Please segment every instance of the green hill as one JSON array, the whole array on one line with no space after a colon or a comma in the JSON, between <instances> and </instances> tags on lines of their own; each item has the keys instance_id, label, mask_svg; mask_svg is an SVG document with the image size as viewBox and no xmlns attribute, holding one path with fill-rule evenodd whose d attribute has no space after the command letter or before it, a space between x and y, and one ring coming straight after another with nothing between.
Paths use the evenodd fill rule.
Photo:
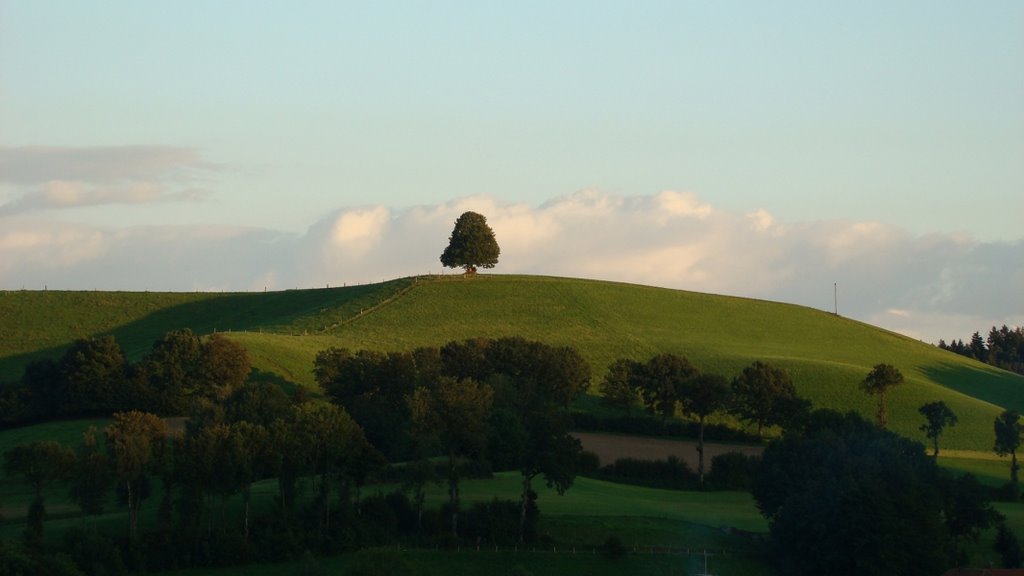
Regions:
<instances>
[{"instance_id":1,"label":"green hill","mask_svg":"<svg viewBox=\"0 0 1024 576\"><path fill-rule=\"evenodd\" d=\"M165 331L189 326L198 333L227 332L249 349L257 369L288 381L313 386L312 361L318 351L331 346L400 351L465 338L515 335L578 348L593 365L595 390L609 362L621 356L645 359L660 351L685 355L704 370L731 376L757 358L788 369L799 391L818 406L857 410L871 417L875 402L856 387L874 364L885 362L898 366L908 381L889 395L890 426L898 432L920 439L918 405L941 398L960 416L960 424L945 435L943 445L954 449L991 451L993 418L1004 406L1024 411L1024 377L1017 376L884 330L818 310L788 304L607 282L530 276L479 275L475 277L412 278L365 286L267 293L197 294L78 292L0 292L0 379L15 379L29 360L44 355L54 356L77 337L112 332L133 359L138 357Z\"/></svg>"}]
</instances>

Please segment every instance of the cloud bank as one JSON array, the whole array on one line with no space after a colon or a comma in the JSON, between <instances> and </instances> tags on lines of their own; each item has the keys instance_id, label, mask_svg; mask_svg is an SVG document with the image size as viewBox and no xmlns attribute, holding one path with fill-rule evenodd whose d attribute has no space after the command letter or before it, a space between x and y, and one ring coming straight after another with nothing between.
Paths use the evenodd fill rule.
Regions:
<instances>
[{"instance_id":1,"label":"cloud bank","mask_svg":"<svg viewBox=\"0 0 1024 576\"><path fill-rule=\"evenodd\" d=\"M77 148L65 147L0 147L0 184L13 191L14 198L4 202L0 197L0 217L40 211L113 204L140 204L199 200L210 193L197 185L207 174L217 171L217 166L205 160L194 149L159 146L134 146Z\"/></svg>"},{"instance_id":2,"label":"cloud bank","mask_svg":"<svg viewBox=\"0 0 1024 576\"><path fill-rule=\"evenodd\" d=\"M468 209L484 214L495 232L502 253L495 272L593 278L783 301L831 311L837 285L839 313L928 341L962 337L997 324L1024 325L1024 243L981 243L956 235L915 236L897 227L874 222L842 221L782 222L762 209L743 214L715 208L694 194L668 191L646 196L624 196L595 191L583 191L536 206L502 202L492 197L478 196L396 210L377 205L344 208L322 218L301 235L262 229L199 226L102 228L14 216L0 220L0 289L237 290L281 289L374 282L401 276L443 272L439 259L457 216Z\"/></svg>"}]
</instances>

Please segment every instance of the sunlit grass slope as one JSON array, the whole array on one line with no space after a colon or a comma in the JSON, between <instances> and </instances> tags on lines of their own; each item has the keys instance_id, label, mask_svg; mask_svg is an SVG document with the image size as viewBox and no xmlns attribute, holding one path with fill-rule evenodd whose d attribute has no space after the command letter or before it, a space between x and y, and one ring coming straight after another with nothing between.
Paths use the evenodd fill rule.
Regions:
<instances>
[{"instance_id":1,"label":"sunlit grass slope","mask_svg":"<svg viewBox=\"0 0 1024 576\"><path fill-rule=\"evenodd\" d=\"M857 386L874 364L885 362L899 367L908 381L889 395L890 427L901 433L921 439L919 405L929 401L943 399L962 420L942 441L946 447L988 452L992 444L992 420L1002 407L1024 408L1024 379L888 331L806 307L762 301L616 283L543 277L480 276L470 279L423 281L392 303L314 338L250 333L237 336L269 370L287 357L290 374L312 386L310 364L317 351L327 346L388 350L440 344L453 339L515 335L576 347L591 361L598 382L608 364L617 357L647 358L662 351L685 355L703 369L731 376L757 358L789 369L799 390L818 406L855 410L872 417L876 401L862 393Z\"/></svg>"},{"instance_id":2,"label":"sunlit grass slope","mask_svg":"<svg viewBox=\"0 0 1024 576\"><path fill-rule=\"evenodd\" d=\"M406 279L365 286L269 293L191 294L56 292L0 292L0 379L14 379L29 359L47 354L55 356L73 339L92 334L113 333L132 357L138 358L163 332L188 326L197 332L228 331L249 349L256 368L270 377L313 387L312 362L319 350L332 346L354 349L403 350L473 337L518 336L577 347L593 365L595 388L609 362L619 357L645 359L658 352L683 354L706 371L732 376L758 358L789 370L799 390L818 406L855 410L872 417L876 404L856 387L873 365L884 361L900 368L908 382L889 394L890 426L900 433L921 439L919 405L941 398L960 416L960 424L944 436L943 447L990 452L992 444L992 420L1003 406L1024 410L1024 379L891 332L821 311L787 304L607 282L530 276L478 275L472 278Z\"/></svg>"},{"instance_id":3,"label":"sunlit grass slope","mask_svg":"<svg viewBox=\"0 0 1024 576\"><path fill-rule=\"evenodd\" d=\"M142 356L166 331L189 328L200 335L216 331L263 330L281 334L306 334L319 332L380 304L412 284L413 279L401 279L383 283L349 287L257 293L210 293L39 291L0 291L0 379L16 377L30 359L45 356L59 356L66 347L78 338L112 333L132 359Z\"/></svg>"}]
</instances>

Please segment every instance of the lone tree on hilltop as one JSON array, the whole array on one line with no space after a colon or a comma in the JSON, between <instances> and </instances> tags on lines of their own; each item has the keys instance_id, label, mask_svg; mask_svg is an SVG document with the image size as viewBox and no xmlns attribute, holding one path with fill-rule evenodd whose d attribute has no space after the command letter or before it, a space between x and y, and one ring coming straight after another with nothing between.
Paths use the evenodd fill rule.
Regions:
<instances>
[{"instance_id":1,"label":"lone tree on hilltop","mask_svg":"<svg viewBox=\"0 0 1024 576\"><path fill-rule=\"evenodd\" d=\"M883 428L887 427L888 419L886 400L886 396L889 389L904 382L904 377L898 369L891 365L882 363L875 366L860 384L861 390L870 395L876 395L880 398L877 415L879 425Z\"/></svg>"},{"instance_id":2,"label":"lone tree on hilltop","mask_svg":"<svg viewBox=\"0 0 1024 576\"><path fill-rule=\"evenodd\" d=\"M447 246L439 259L443 265L450 268L463 267L467 274L475 273L477 267L488 268L493 268L498 261L500 251L493 232L483 215L470 211L466 211L456 220L455 225Z\"/></svg>"}]
</instances>

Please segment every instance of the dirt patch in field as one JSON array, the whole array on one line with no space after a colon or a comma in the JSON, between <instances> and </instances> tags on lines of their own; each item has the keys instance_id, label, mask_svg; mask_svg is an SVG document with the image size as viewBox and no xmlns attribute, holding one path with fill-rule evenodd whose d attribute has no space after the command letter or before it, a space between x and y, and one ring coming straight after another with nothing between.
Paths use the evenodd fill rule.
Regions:
<instances>
[{"instance_id":1,"label":"dirt patch in field","mask_svg":"<svg viewBox=\"0 0 1024 576\"><path fill-rule=\"evenodd\" d=\"M613 463L620 458L630 458L644 460L663 460L672 455L685 462L691 469L696 470L698 466L697 442L634 436L629 436L584 432L574 432L571 434L581 440L583 449L597 454L601 466ZM705 442L705 465L709 471L713 456L730 452L738 452L748 455L760 455L763 451L763 446L753 446Z\"/></svg>"}]
</instances>

